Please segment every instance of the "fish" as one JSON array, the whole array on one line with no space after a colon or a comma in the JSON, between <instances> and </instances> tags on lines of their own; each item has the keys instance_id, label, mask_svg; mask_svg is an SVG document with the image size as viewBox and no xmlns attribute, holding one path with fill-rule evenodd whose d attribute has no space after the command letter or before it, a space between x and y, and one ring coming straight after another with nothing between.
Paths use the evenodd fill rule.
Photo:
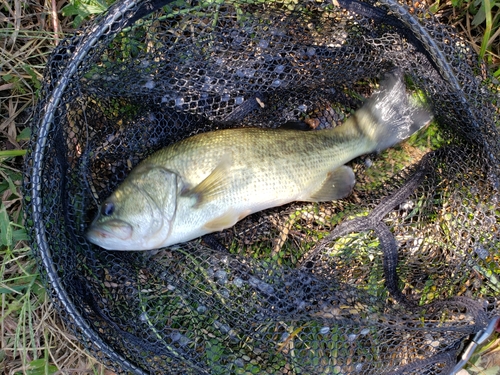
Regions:
<instances>
[{"instance_id":1,"label":"fish","mask_svg":"<svg viewBox=\"0 0 500 375\"><path fill-rule=\"evenodd\" d=\"M86 232L86 237L91 243L108 250L136 251L157 249L189 241L210 233L225 230L250 214L296 201L311 202L333 201L347 197L352 191L355 184L355 173L346 163L364 154L378 153L406 139L431 121L432 115L430 111L410 99L401 74L390 74L380 85L380 90L376 92L342 124L332 129L303 131L291 128L260 128L244 127L218 130L197 134L163 148L139 163L109 197L103 201L95 218Z\"/></svg>"}]
</instances>

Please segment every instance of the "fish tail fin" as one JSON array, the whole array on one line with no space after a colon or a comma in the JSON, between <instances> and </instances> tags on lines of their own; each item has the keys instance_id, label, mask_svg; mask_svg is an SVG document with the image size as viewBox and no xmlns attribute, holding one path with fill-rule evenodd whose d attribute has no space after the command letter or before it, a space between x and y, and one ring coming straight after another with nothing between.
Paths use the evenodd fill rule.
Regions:
<instances>
[{"instance_id":1,"label":"fish tail fin","mask_svg":"<svg viewBox=\"0 0 500 375\"><path fill-rule=\"evenodd\" d=\"M355 113L355 119L360 129L368 139L372 140L373 150L370 152L379 152L396 144L404 140L420 129L427 125L432 119L432 115L429 111L410 100L400 70L390 74L388 78L381 82L381 90L376 93L364 104L362 108Z\"/></svg>"}]
</instances>

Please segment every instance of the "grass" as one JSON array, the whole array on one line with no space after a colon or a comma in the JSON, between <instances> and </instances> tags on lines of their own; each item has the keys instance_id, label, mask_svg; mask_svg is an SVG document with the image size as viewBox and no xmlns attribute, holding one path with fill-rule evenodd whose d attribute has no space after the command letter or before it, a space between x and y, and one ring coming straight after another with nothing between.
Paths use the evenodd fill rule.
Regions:
<instances>
[{"instance_id":1,"label":"grass","mask_svg":"<svg viewBox=\"0 0 500 375\"><path fill-rule=\"evenodd\" d=\"M484 61L489 67L495 77L500 77L500 0L450 0L444 1L438 0L429 6L431 11L440 17L444 18L449 23L457 27L475 50L478 53L479 61Z\"/></svg>"},{"instance_id":2,"label":"grass","mask_svg":"<svg viewBox=\"0 0 500 375\"><path fill-rule=\"evenodd\" d=\"M94 360L86 355L77 343L75 337L69 334L57 316L45 290L41 283L35 261L31 255L31 250L26 244L26 232L22 224L23 217L19 187L21 180L21 171L12 165L17 164L14 158L17 154L23 155L24 149L22 153L3 152L0 157L0 175L5 179L0 184L0 192L2 196L0 207L0 296L1 300L0 315L0 371L5 374L54 374L60 369L73 369L75 373L83 373L90 370L94 373L104 374L105 369Z\"/></svg>"},{"instance_id":3,"label":"grass","mask_svg":"<svg viewBox=\"0 0 500 375\"><path fill-rule=\"evenodd\" d=\"M63 370L67 373L82 373L105 374L107 370L86 354L59 319L40 280L35 262L26 243L26 233L23 223L22 200L21 191L23 158L30 135L29 123L41 84L43 70L52 49L65 32L71 32L70 19L60 21L52 16L60 10L55 8L55 2L25 2L14 0L1 2L0 58L0 192L2 199L0 208L0 374L55 374Z\"/></svg>"},{"instance_id":4,"label":"grass","mask_svg":"<svg viewBox=\"0 0 500 375\"><path fill-rule=\"evenodd\" d=\"M3 26L0 30L0 191L2 198L0 210L0 372L7 374L44 374L67 373L111 374L106 369L85 353L59 319L41 283L34 260L26 243L26 232L23 225L23 212L21 191L23 157L30 134L28 126L40 88L44 66L51 51L58 41L93 14L97 14L105 10L109 2L101 0L40 1L2 0L0 17ZM455 25L476 51L495 77L500 77L500 0L437 0L426 4L442 21ZM495 354L498 358L499 343L496 339L473 357L469 371L473 374L486 374L487 368L495 365ZM296 330L290 329L292 335L300 335ZM218 352L214 346L214 357Z\"/></svg>"}]
</instances>

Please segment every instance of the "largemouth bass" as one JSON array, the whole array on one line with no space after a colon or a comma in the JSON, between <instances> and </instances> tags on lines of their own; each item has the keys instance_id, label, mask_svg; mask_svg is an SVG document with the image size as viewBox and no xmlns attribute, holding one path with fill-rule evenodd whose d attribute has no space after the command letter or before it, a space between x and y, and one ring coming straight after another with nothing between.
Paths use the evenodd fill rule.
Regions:
<instances>
[{"instance_id":1,"label":"largemouth bass","mask_svg":"<svg viewBox=\"0 0 500 375\"><path fill-rule=\"evenodd\" d=\"M296 201L317 202L341 199L349 195L355 183L355 176L351 168L343 164L361 155L381 151L402 141L427 124L433 118L426 110L410 102L402 79L394 74L381 84L382 90L376 93L354 114L341 125L333 129L312 131L285 129L242 128L215 131L196 135L162 149L141 162L101 206L98 214L86 234L89 241L109 250L146 250L169 246L233 226L237 221L254 212Z\"/></svg>"}]
</instances>

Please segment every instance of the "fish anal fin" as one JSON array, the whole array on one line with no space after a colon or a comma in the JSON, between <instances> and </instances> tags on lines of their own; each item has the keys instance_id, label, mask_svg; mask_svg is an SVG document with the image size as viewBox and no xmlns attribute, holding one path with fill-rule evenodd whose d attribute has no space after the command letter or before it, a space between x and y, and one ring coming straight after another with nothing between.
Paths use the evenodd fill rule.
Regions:
<instances>
[{"instance_id":1,"label":"fish anal fin","mask_svg":"<svg viewBox=\"0 0 500 375\"><path fill-rule=\"evenodd\" d=\"M197 198L193 206L195 209L207 202L211 201L224 194L230 183L230 175L229 170L232 162L230 155L224 155L221 159L219 163L211 173L202 181L196 186L186 191L182 192L182 196L193 196Z\"/></svg>"},{"instance_id":2,"label":"fish anal fin","mask_svg":"<svg viewBox=\"0 0 500 375\"><path fill-rule=\"evenodd\" d=\"M316 202L336 200L344 198L350 194L355 184L355 176L353 170L347 166L342 166L328 173L325 179L319 189L313 193L310 197L305 199L307 201Z\"/></svg>"},{"instance_id":3,"label":"fish anal fin","mask_svg":"<svg viewBox=\"0 0 500 375\"><path fill-rule=\"evenodd\" d=\"M213 231L220 231L227 228L232 227L237 222L251 213L249 209L242 212L239 212L231 207L227 212L220 216L216 218L205 223L203 227L208 230Z\"/></svg>"}]
</instances>

